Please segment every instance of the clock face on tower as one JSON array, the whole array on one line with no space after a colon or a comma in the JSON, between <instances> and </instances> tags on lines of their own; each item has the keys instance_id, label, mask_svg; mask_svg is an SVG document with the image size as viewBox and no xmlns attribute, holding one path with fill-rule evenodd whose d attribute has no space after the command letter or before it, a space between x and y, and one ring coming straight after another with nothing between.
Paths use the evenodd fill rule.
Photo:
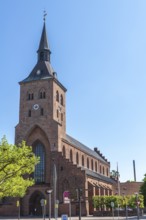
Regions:
<instances>
[{"instance_id":1,"label":"clock face on tower","mask_svg":"<svg viewBox=\"0 0 146 220\"><path fill-rule=\"evenodd\" d=\"M34 110L38 110L39 109L39 105L38 104L34 104L33 107Z\"/></svg>"},{"instance_id":2,"label":"clock face on tower","mask_svg":"<svg viewBox=\"0 0 146 220\"><path fill-rule=\"evenodd\" d=\"M41 70L39 68L36 73L38 75L42 74L41 73Z\"/></svg>"}]
</instances>

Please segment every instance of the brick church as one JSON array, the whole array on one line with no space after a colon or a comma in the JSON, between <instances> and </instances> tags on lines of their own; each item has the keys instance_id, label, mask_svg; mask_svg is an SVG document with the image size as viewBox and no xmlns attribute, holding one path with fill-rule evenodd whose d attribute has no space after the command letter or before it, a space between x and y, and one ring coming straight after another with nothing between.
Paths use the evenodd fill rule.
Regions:
<instances>
[{"instance_id":1,"label":"brick church","mask_svg":"<svg viewBox=\"0 0 146 220\"><path fill-rule=\"evenodd\" d=\"M82 193L81 200L81 209L82 215L88 215L93 213L92 196L95 195L109 195L113 194L113 181L110 177L110 164L97 148L92 150L72 137L66 134L66 88L58 79L51 65L51 53L47 38L46 25L44 21L39 47L37 51L37 62L36 64L28 76L20 82L20 98L19 121L16 127L15 134L15 143L17 144L24 140L26 141L27 145L32 146L35 154L40 157L40 162L36 167L32 177L35 179L35 185L29 188L26 195L20 200L21 215L26 216L32 215L38 216L42 215L42 209L40 201L45 198L49 204L47 190L52 190L51 196L52 206L51 211L53 217L54 215L54 201L58 200L58 211L59 215L64 214L68 212L68 203L65 203L64 198L64 192L68 192L72 215L78 215L79 209L79 205L77 195L77 189L81 189ZM16 202L11 201L0 206L0 215L15 215L17 212ZM56 169L56 189L54 189L54 164ZM48 216L49 210L48 205L46 205L46 213ZM56 194L56 200L54 200L54 194Z\"/></svg>"}]
</instances>

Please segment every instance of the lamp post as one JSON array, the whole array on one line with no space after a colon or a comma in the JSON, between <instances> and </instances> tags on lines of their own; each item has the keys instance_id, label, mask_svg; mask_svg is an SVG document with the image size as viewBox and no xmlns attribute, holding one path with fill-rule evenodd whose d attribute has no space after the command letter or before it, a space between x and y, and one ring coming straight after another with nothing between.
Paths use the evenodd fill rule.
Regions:
<instances>
[{"instance_id":1,"label":"lamp post","mask_svg":"<svg viewBox=\"0 0 146 220\"><path fill-rule=\"evenodd\" d=\"M49 199L49 212L48 217L49 215L49 220L51 220L51 196L52 190L48 190L45 192L47 192Z\"/></svg>"},{"instance_id":2,"label":"lamp post","mask_svg":"<svg viewBox=\"0 0 146 220\"><path fill-rule=\"evenodd\" d=\"M125 200L126 204L125 202L126 207L125 205L126 211L126 220L128 219L128 215L127 202L125 198Z\"/></svg>"},{"instance_id":3,"label":"lamp post","mask_svg":"<svg viewBox=\"0 0 146 220\"><path fill-rule=\"evenodd\" d=\"M79 220L81 220L81 202L82 190L83 189L80 188L76 189L77 193L77 197L79 204Z\"/></svg>"},{"instance_id":4,"label":"lamp post","mask_svg":"<svg viewBox=\"0 0 146 220\"><path fill-rule=\"evenodd\" d=\"M128 209L127 211L127 205L126 196L125 198L124 193L122 193L123 195L123 201L125 201L125 208L126 216L126 220L127 220L128 216L128 211L127 213Z\"/></svg>"},{"instance_id":5,"label":"lamp post","mask_svg":"<svg viewBox=\"0 0 146 220\"><path fill-rule=\"evenodd\" d=\"M18 220L20 220L20 201L18 199L16 204L18 208Z\"/></svg>"},{"instance_id":6,"label":"lamp post","mask_svg":"<svg viewBox=\"0 0 146 220\"><path fill-rule=\"evenodd\" d=\"M139 204L138 197L138 193L135 193L136 197L136 201L137 211L137 220L139 220Z\"/></svg>"},{"instance_id":7,"label":"lamp post","mask_svg":"<svg viewBox=\"0 0 146 220\"><path fill-rule=\"evenodd\" d=\"M57 176L56 165L54 161L53 174L53 181L54 189L53 187L54 197L54 216L55 220L57 220L57 211L58 205L56 201L56 192L57 180Z\"/></svg>"}]
</instances>

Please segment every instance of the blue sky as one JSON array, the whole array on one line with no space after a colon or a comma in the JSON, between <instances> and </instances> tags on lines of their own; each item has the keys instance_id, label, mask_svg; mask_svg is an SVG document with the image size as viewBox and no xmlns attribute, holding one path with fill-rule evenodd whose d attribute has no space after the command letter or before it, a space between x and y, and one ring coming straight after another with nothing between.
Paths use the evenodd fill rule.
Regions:
<instances>
[{"instance_id":1,"label":"blue sky","mask_svg":"<svg viewBox=\"0 0 146 220\"><path fill-rule=\"evenodd\" d=\"M37 57L36 51L37 51L43 24L43 14L44 8L47 12L46 25L50 47L52 52L51 59L52 66L56 72L61 83L68 89L67 94L67 133L86 145L91 148L97 147L111 163L111 170L116 168L118 162L121 181L133 180L133 160L135 160L137 181L141 181L146 171L146 60L146 0L45 0L27 0L23 1L15 0L0 0L0 46L1 50L0 75L1 82L0 91L0 137L5 135L10 143L14 143L14 139L15 127L18 122L19 116L19 87L18 82L25 78L30 72L36 63Z\"/></svg>"}]
</instances>

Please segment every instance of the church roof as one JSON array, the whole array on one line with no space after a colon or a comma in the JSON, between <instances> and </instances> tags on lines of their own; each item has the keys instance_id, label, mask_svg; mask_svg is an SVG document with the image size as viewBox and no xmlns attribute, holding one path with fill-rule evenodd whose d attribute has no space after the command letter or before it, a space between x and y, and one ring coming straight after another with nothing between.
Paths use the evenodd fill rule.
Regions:
<instances>
[{"instance_id":1,"label":"church roof","mask_svg":"<svg viewBox=\"0 0 146 220\"><path fill-rule=\"evenodd\" d=\"M51 65L50 58L51 51L50 50L47 38L46 28L45 24L45 20L44 23L43 28L39 45L38 52L37 50L38 55L38 59L37 63L31 72L28 77L21 81L20 84L28 82L30 82L38 80L53 79L65 92L66 90L66 88L58 81L56 72L53 69Z\"/></svg>"},{"instance_id":2,"label":"church roof","mask_svg":"<svg viewBox=\"0 0 146 220\"><path fill-rule=\"evenodd\" d=\"M66 141L70 143L70 144L74 146L80 150L88 154L89 155L93 156L93 157L98 159L99 160L105 162L103 163L108 163L106 159L101 156L95 151L94 151L85 145L75 139L70 136L66 134Z\"/></svg>"},{"instance_id":3,"label":"church roof","mask_svg":"<svg viewBox=\"0 0 146 220\"><path fill-rule=\"evenodd\" d=\"M53 79L65 92L66 90L66 89L58 80L56 76L56 74L53 69L49 62L45 61L41 61L37 63L31 72L28 77L23 80L19 82L20 84L34 81L38 80L42 80Z\"/></svg>"},{"instance_id":4,"label":"church roof","mask_svg":"<svg viewBox=\"0 0 146 220\"><path fill-rule=\"evenodd\" d=\"M50 50L47 37L46 30L45 21L44 24L41 37L39 46L38 51L46 50Z\"/></svg>"},{"instance_id":5,"label":"church roof","mask_svg":"<svg viewBox=\"0 0 146 220\"><path fill-rule=\"evenodd\" d=\"M54 78L53 77L54 72L49 62L45 62L45 61L43 62L38 62L33 69L27 78L26 78L22 81L20 82L27 82L37 80L50 78Z\"/></svg>"},{"instance_id":6,"label":"church roof","mask_svg":"<svg viewBox=\"0 0 146 220\"><path fill-rule=\"evenodd\" d=\"M96 177L94 178L101 180L105 182L111 183L111 184L115 183L115 180L112 179L106 176L102 175L98 173L88 169L83 168L81 169L85 170L86 174L92 177Z\"/></svg>"}]
</instances>

